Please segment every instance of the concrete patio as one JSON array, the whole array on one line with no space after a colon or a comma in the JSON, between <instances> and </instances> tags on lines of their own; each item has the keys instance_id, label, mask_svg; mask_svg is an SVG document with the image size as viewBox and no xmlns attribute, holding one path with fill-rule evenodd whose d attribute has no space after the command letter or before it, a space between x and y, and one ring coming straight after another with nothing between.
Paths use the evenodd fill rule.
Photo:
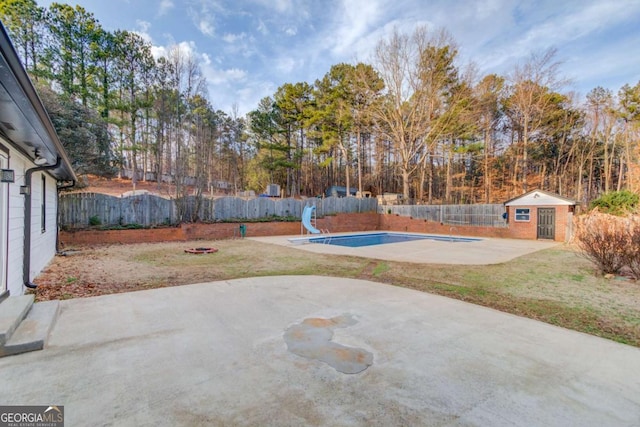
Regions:
<instances>
[{"instance_id":1,"label":"concrete patio","mask_svg":"<svg viewBox=\"0 0 640 427\"><path fill-rule=\"evenodd\" d=\"M59 317L45 350L0 359L2 378L0 401L4 404L64 405L67 425L113 425L124 426L192 425L362 425L621 426L640 425L640 349L434 295L366 281L312 276L289 276L234 280L62 301ZM355 351L363 355L359 367L348 372L290 341L304 343L309 335L319 351L335 349L339 359Z\"/></svg>"}]
</instances>

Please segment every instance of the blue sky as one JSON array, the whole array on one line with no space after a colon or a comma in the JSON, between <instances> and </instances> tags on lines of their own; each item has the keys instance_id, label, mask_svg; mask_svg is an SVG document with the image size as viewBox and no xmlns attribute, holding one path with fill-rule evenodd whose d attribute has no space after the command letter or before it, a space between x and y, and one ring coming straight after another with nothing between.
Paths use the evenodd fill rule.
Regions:
<instances>
[{"instance_id":1,"label":"blue sky","mask_svg":"<svg viewBox=\"0 0 640 427\"><path fill-rule=\"evenodd\" d=\"M214 108L230 113L235 103L240 116L255 108L261 98L271 95L284 83L313 82L327 73L332 65L342 62L370 62L376 43L396 28L409 34L419 25L447 29L459 45L461 66L472 61L482 75L493 72L505 75L532 54L555 46L563 75L573 81L568 88L584 95L597 85L616 91L625 83L636 85L640 80L640 0L327 0L78 0L66 2L72 5L80 5L91 12L107 30L121 29L139 32L152 43L154 54L161 55L171 44L180 44L199 58L202 70L208 81L209 96ZM51 0L39 0L40 6L50 6Z\"/></svg>"}]
</instances>

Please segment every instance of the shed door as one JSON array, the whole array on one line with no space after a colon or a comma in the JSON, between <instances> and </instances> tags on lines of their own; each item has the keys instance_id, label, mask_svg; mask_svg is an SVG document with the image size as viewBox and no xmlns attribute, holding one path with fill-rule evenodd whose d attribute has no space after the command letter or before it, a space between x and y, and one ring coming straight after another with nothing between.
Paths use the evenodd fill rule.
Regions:
<instances>
[{"instance_id":1,"label":"shed door","mask_svg":"<svg viewBox=\"0 0 640 427\"><path fill-rule=\"evenodd\" d=\"M537 213L537 239L555 239L555 208L538 208Z\"/></svg>"}]
</instances>

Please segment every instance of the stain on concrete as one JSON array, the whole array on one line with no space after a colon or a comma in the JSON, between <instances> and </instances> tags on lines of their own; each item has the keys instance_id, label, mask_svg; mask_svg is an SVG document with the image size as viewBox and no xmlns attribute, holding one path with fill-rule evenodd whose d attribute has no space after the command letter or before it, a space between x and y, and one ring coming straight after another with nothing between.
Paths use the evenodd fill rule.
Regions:
<instances>
[{"instance_id":1,"label":"stain on concrete","mask_svg":"<svg viewBox=\"0 0 640 427\"><path fill-rule=\"evenodd\" d=\"M284 332L284 339L290 352L302 357L318 360L328 364L338 371L347 374L355 374L363 371L373 364L373 355L364 349L346 346L332 341L335 328L345 328L356 324L357 322L352 315L345 314L331 318L308 318L297 324L291 326Z\"/></svg>"}]
</instances>

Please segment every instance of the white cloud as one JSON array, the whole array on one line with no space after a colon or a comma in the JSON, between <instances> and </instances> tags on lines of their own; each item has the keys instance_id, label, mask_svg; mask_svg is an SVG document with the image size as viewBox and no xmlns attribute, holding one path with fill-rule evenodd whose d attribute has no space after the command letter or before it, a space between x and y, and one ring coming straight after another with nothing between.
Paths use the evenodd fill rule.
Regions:
<instances>
[{"instance_id":1,"label":"white cloud","mask_svg":"<svg viewBox=\"0 0 640 427\"><path fill-rule=\"evenodd\" d=\"M151 23L147 21L141 20L136 20L136 24L137 24L139 30L144 33L147 33L148 31L151 27Z\"/></svg>"},{"instance_id":2,"label":"white cloud","mask_svg":"<svg viewBox=\"0 0 640 427\"><path fill-rule=\"evenodd\" d=\"M152 55L156 60L161 57L166 57L168 53L166 47L162 46L158 46L152 45L151 48L151 53Z\"/></svg>"},{"instance_id":3,"label":"white cloud","mask_svg":"<svg viewBox=\"0 0 640 427\"><path fill-rule=\"evenodd\" d=\"M215 36L215 15L226 16L227 12L216 0L192 0L186 9L187 14L192 20L197 29L204 35L211 37Z\"/></svg>"},{"instance_id":4,"label":"white cloud","mask_svg":"<svg viewBox=\"0 0 640 427\"><path fill-rule=\"evenodd\" d=\"M207 20L201 20L198 25L198 29L205 35L212 36L214 36L215 32L213 24Z\"/></svg>"},{"instance_id":5,"label":"white cloud","mask_svg":"<svg viewBox=\"0 0 640 427\"><path fill-rule=\"evenodd\" d=\"M261 6L269 9L274 10L280 13L288 12L294 9L293 8L301 5L294 5L294 0L253 0L253 2Z\"/></svg>"},{"instance_id":6,"label":"white cloud","mask_svg":"<svg viewBox=\"0 0 640 427\"><path fill-rule=\"evenodd\" d=\"M194 56L195 57L199 56L198 54L198 50L195 42L193 41L183 41L174 45L174 47L177 47L180 51L186 55Z\"/></svg>"},{"instance_id":7,"label":"white cloud","mask_svg":"<svg viewBox=\"0 0 640 427\"><path fill-rule=\"evenodd\" d=\"M529 31L525 35L517 44L525 48L537 46L543 46L557 45L583 37L589 33L596 32L607 26L615 24L615 22L628 16L629 11L615 3L600 2L576 9L575 13L571 13L564 15L558 15L545 21L534 27Z\"/></svg>"},{"instance_id":8,"label":"white cloud","mask_svg":"<svg viewBox=\"0 0 640 427\"><path fill-rule=\"evenodd\" d=\"M226 42L232 44L238 41L245 39L247 36L247 34L243 32L237 34L227 33L221 38Z\"/></svg>"},{"instance_id":9,"label":"white cloud","mask_svg":"<svg viewBox=\"0 0 640 427\"><path fill-rule=\"evenodd\" d=\"M162 0L160 3L158 11L157 16L162 16L166 14L170 10L175 7L175 5L172 0Z\"/></svg>"},{"instance_id":10,"label":"white cloud","mask_svg":"<svg viewBox=\"0 0 640 427\"><path fill-rule=\"evenodd\" d=\"M629 70L640 70L640 56L628 54L635 51L640 41L637 36L630 36L617 41L616 48L612 49L605 45L593 46L591 56L586 58L578 50L569 56L563 64L563 69L568 77L577 82L579 78L580 87L576 87L585 95L589 91L597 86L608 88L616 92L625 84L636 85L640 80L637 72L629 74Z\"/></svg>"},{"instance_id":11,"label":"white cloud","mask_svg":"<svg viewBox=\"0 0 640 427\"><path fill-rule=\"evenodd\" d=\"M165 46L153 45L151 47L151 53L155 59L162 57L168 57L172 51L176 49L186 56L190 56L201 59L201 63L209 60L209 56L205 53L206 54L199 54L195 41L182 41L178 43L172 42Z\"/></svg>"},{"instance_id":12,"label":"white cloud","mask_svg":"<svg viewBox=\"0 0 640 427\"><path fill-rule=\"evenodd\" d=\"M265 23L260 18L258 26L256 29L258 32L265 36L269 34L269 31Z\"/></svg>"},{"instance_id":13,"label":"white cloud","mask_svg":"<svg viewBox=\"0 0 640 427\"><path fill-rule=\"evenodd\" d=\"M367 34L372 26L378 22L383 6L380 2L372 0L343 0L338 12L342 18L338 27L335 33L335 39L337 43L334 47L334 52L338 53L342 53L349 49L355 42Z\"/></svg>"},{"instance_id":14,"label":"white cloud","mask_svg":"<svg viewBox=\"0 0 640 427\"><path fill-rule=\"evenodd\" d=\"M230 111L232 106L234 103L238 105L238 111L240 115L245 115L256 108L261 100L268 96L272 96L276 90L276 85L269 81L251 81L243 85L228 96L219 100L227 105L221 108L226 111Z\"/></svg>"},{"instance_id":15,"label":"white cloud","mask_svg":"<svg viewBox=\"0 0 640 427\"><path fill-rule=\"evenodd\" d=\"M142 38L142 39L148 43L152 44L152 38L150 34L149 35L149 31L151 27L151 23L141 20L137 20L136 23L138 29L132 32L138 35Z\"/></svg>"},{"instance_id":16,"label":"white cloud","mask_svg":"<svg viewBox=\"0 0 640 427\"><path fill-rule=\"evenodd\" d=\"M356 58L363 60L369 60L379 40L388 35L394 28L409 32L413 31L417 23L417 17L416 10L424 10L426 6L418 0L410 0L400 8L393 3L383 0L340 0L338 5L329 19L334 25L327 27L320 37L316 42L317 48L330 52L330 57L338 61L352 61ZM397 9L401 10L400 14Z\"/></svg>"},{"instance_id":17,"label":"white cloud","mask_svg":"<svg viewBox=\"0 0 640 427\"><path fill-rule=\"evenodd\" d=\"M500 11L506 9L503 0L485 0L476 2L473 12L476 19L481 20L494 17L497 15L500 15Z\"/></svg>"},{"instance_id":18,"label":"white cloud","mask_svg":"<svg viewBox=\"0 0 640 427\"><path fill-rule=\"evenodd\" d=\"M297 68L302 66L302 60L297 60L291 57L286 56L278 58L275 62L275 66L278 71L284 74L290 74Z\"/></svg>"},{"instance_id":19,"label":"white cloud","mask_svg":"<svg viewBox=\"0 0 640 427\"><path fill-rule=\"evenodd\" d=\"M248 75L247 71L237 68L221 69L213 67L211 64L201 64L201 67L203 74L206 78L210 86L221 86L219 85L227 86L235 82L243 81Z\"/></svg>"},{"instance_id":20,"label":"white cloud","mask_svg":"<svg viewBox=\"0 0 640 427\"><path fill-rule=\"evenodd\" d=\"M558 47L558 59L562 60L566 55L570 55L573 49L580 49L579 55L583 58L596 51L598 46L603 43L608 45L607 41L602 39L602 33L612 29L631 15L640 13L640 2L623 5L619 2L587 1L578 4L574 2L561 8L555 7L555 3L550 2L534 9L520 10L507 2L495 12L496 21L486 20L480 24L482 29L486 29L486 33L467 34L475 36L462 41L462 47L467 49L468 56L474 56L483 72L487 71L505 73L518 62L523 60L535 52L540 52L552 47ZM606 50L611 50L613 46L607 46Z\"/></svg>"}]
</instances>

